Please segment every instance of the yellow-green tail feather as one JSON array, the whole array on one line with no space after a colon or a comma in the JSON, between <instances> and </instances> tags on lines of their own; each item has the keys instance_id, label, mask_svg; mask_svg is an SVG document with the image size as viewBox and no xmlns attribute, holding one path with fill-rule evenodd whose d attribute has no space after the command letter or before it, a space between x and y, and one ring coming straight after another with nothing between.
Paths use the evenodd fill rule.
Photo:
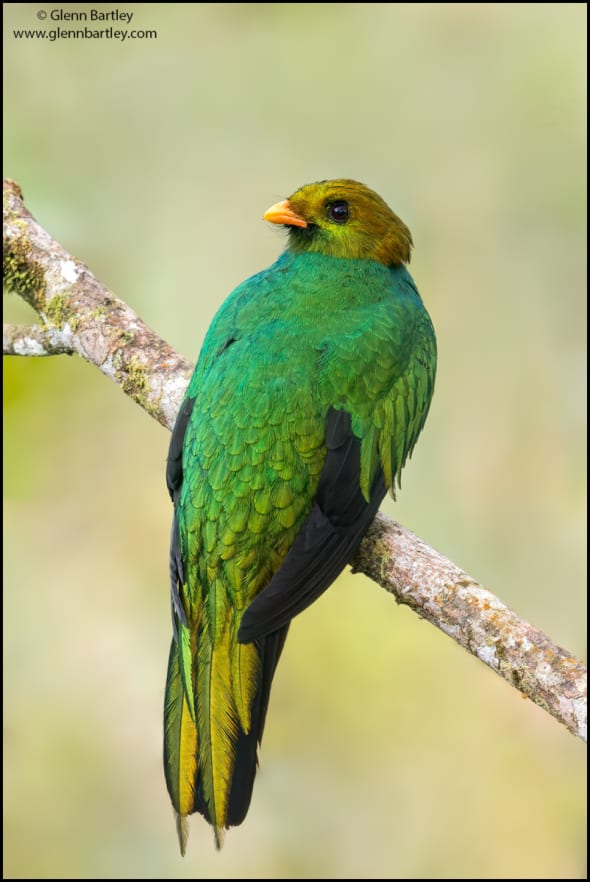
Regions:
<instances>
[{"instance_id":1,"label":"yellow-green tail feather","mask_svg":"<svg viewBox=\"0 0 590 882\"><path fill-rule=\"evenodd\" d=\"M187 703L179 661L178 646L173 639L170 651L164 713L164 763L166 780L171 800L177 815L177 829L179 838L181 853L185 853L188 834L186 816L195 811L198 739L196 726Z\"/></svg>"},{"instance_id":2,"label":"yellow-green tail feather","mask_svg":"<svg viewBox=\"0 0 590 882\"><path fill-rule=\"evenodd\" d=\"M216 848L221 848L225 829L242 822L249 807L257 764L257 747L261 740L272 678L286 635L286 628L255 644L240 645L232 629L233 619L229 614L223 626L219 621L214 641L205 627L190 641L184 640L181 633L171 646L166 687L165 710L164 763L168 789L175 812L181 853L185 853L188 835L187 815L200 812L213 828ZM190 642L194 654L191 669L187 670L186 649ZM193 686L192 702L186 697L185 682Z\"/></svg>"}]
</instances>

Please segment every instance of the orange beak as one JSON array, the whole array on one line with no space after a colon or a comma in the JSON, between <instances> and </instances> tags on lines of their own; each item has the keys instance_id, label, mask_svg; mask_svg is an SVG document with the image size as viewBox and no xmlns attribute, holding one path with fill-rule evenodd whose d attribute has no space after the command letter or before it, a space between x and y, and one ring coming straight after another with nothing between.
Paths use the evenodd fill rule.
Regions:
<instances>
[{"instance_id":1,"label":"orange beak","mask_svg":"<svg viewBox=\"0 0 590 882\"><path fill-rule=\"evenodd\" d=\"M288 200L283 201L275 204L268 209L263 216L264 220L277 224L282 224L306 228L308 224L305 220L294 212L290 205Z\"/></svg>"}]
</instances>

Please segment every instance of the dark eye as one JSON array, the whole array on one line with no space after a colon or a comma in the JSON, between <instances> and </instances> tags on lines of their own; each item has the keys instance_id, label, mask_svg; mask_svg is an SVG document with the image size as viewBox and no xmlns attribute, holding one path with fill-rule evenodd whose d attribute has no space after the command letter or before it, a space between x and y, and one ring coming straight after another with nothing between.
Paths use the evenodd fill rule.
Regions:
<instances>
[{"instance_id":1,"label":"dark eye","mask_svg":"<svg viewBox=\"0 0 590 882\"><path fill-rule=\"evenodd\" d=\"M328 218L335 222L335 223L342 224L346 223L350 216L350 211L348 203L342 199L328 203L327 214Z\"/></svg>"}]
</instances>

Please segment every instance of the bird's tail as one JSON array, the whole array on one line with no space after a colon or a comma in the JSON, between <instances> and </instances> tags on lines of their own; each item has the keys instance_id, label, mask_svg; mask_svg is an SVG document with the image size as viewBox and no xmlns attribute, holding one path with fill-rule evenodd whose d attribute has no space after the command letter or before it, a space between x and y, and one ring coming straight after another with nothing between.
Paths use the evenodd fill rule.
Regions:
<instances>
[{"instance_id":1,"label":"bird's tail","mask_svg":"<svg viewBox=\"0 0 590 882\"><path fill-rule=\"evenodd\" d=\"M188 628L179 623L178 638L173 640L170 651L165 696L164 721L164 764L167 787L176 814L181 853L185 853L188 831L187 816L195 812L201 813L214 829L216 847L221 848L224 830L243 821L249 808L257 765L257 747L262 737L272 680L286 637L288 626L250 644L237 644L236 630L228 626L213 640L198 628L191 634Z\"/></svg>"}]
</instances>

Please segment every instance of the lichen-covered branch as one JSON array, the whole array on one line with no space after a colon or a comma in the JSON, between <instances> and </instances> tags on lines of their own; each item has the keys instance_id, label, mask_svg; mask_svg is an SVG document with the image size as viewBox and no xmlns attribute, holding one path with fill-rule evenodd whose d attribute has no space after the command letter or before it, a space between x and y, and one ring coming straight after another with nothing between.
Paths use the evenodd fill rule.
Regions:
<instances>
[{"instance_id":1,"label":"lichen-covered branch","mask_svg":"<svg viewBox=\"0 0 590 882\"><path fill-rule=\"evenodd\" d=\"M64 354L72 355L74 351L71 341L71 333L65 330L37 325L26 326L22 325L11 325L4 322L3 331L3 355L35 356L46 356Z\"/></svg>"},{"instance_id":2,"label":"lichen-covered branch","mask_svg":"<svg viewBox=\"0 0 590 882\"><path fill-rule=\"evenodd\" d=\"M4 354L42 355L76 353L97 366L160 423L171 429L193 366L177 354L90 273L87 267L68 253L35 221L24 205L18 185L4 181L4 210L5 286L22 297L40 314L40 326L4 328ZM354 571L362 572L458 642L579 737L586 739L586 666L522 619L455 565L396 522L379 513L352 563Z\"/></svg>"},{"instance_id":3,"label":"lichen-covered branch","mask_svg":"<svg viewBox=\"0 0 590 882\"><path fill-rule=\"evenodd\" d=\"M172 427L193 367L160 338L122 301L97 280L83 263L71 255L40 226L25 207L19 186L11 181L4 181L3 190L4 215L4 283L7 290L20 295L39 314L40 324L35 328L4 327L4 354L44 355L61 352L76 353L97 367L114 381L137 403L164 426Z\"/></svg>"},{"instance_id":4,"label":"lichen-covered branch","mask_svg":"<svg viewBox=\"0 0 590 882\"><path fill-rule=\"evenodd\" d=\"M352 564L354 570L362 572L392 594L398 602L409 606L502 676L505 680L561 722L574 734L586 740L587 700L587 668L566 650L552 642L549 637L520 618L496 597L458 567L397 522L379 513L364 540Z\"/></svg>"}]
</instances>

